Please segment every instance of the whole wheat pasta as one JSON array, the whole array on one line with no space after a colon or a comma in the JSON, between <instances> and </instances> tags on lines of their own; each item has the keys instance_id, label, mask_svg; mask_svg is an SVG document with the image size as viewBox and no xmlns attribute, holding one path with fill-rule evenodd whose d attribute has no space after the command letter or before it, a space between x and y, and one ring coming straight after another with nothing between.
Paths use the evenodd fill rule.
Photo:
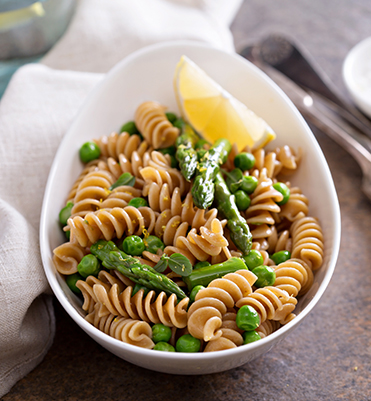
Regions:
<instances>
[{"instance_id":1,"label":"whole wheat pasta","mask_svg":"<svg viewBox=\"0 0 371 401\"><path fill-rule=\"evenodd\" d=\"M252 293L252 286L257 278L252 272L241 270L234 273L229 273L221 279L216 279L211 282L208 287L199 291L196 296L195 301L188 310L188 330L194 337L208 341L214 340L222 336L222 332L220 329L222 326L222 316L227 312L228 308L233 308L237 302Z\"/></svg>"},{"instance_id":2,"label":"whole wheat pasta","mask_svg":"<svg viewBox=\"0 0 371 401\"><path fill-rule=\"evenodd\" d=\"M260 336L262 338L266 337L271 334L277 330L281 327L281 324L279 322L272 320L267 320L262 323L259 326L256 330L256 331Z\"/></svg>"},{"instance_id":3,"label":"whole wheat pasta","mask_svg":"<svg viewBox=\"0 0 371 401\"><path fill-rule=\"evenodd\" d=\"M86 214L84 218L77 216L69 219L68 224L71 234L71 242L75 241L82 246L88 246L96 242L100 239L110 240L114 238L121 238L124 234L128 235L137 234L141 235L145 230L151 234L154 227L156 219L155 213L149 207L142 207L138 209L132 206L127 206L123 208L114 208L110 210L100 210Z\"/></svg>"},{"instance_id":4,"label":"whole wheat pasta","mask_svg":"<svg viewBox=\"0 0 371 401\"><path fill-rule=\"evenodd\" d=\"M214 352L244 346L244 330L239 327L237 316L241 307L250 306L259 315L259 325L255 330L261 338L265 338L295 318L295 308L300 297L312 288L316 272L323 263L325 245L320 221L310 215L309 200L299 187L292 186L284 177L295 173L300 167L303 152L286 145L272 149L260 148L253 151L247 146L240 152L235 143L220 171L224 179L235 168L234 159L242 152L252 153L255 160L253 167L242 171L242 176L252 176L259 180L255 190L249 194L251 204L239 212L241 219L247 223L252 236L251 248L259 252L264 265L269 267L274 277L272 284L258 287L257 275L246 268L221 275L209 281L191 298L192 289L182 271L161 266L164 260L185 256L192 266L192 272L203 263L214 268L231 258L247 258L231 239L231 227L216 202L206 209L196 208L192 194L193 177L189 182L184 178L177 164L175 144L181 131L166 118L165 107L156 102L148 101L138 106L134 116L135 124L141 135L114 132L94 140L100 149L100 157L88 163L78 173L66 200L74 204L64 229L69 240L53 250L53 261L57 272L64 276L79 275L83 258L93 252L92 245L100 241L112 241L120 250L122 258L139 265L149 273L162 272L164 279L170 280L183 291L184 298L179 298L173 293L146 287L142 281L118 271L100 266L99 275L79 276L76 286L87 321L108 335L126 343L150 349L155 347L152 329L157 324L170 328L171 334L168 343L175 347L179 338L187 333L200 340L202 352ZM125 238L136 235L143 244L143 250L131 256L123 253ZM283 250L291 252L290 258L276 266L271 256ZM287 202L280 205L284 195L274 187L274 183L284 183L291 193ZM149 245L152 235L162 245L152 250ZM116 183L123 174L129 178L123 186ZM202 152L209 150L211 144L204 144Z\"/></svg>"},{"instance_id":5,"label":"whole wheat pasta","mask_svg":"<svg viewBox=\"0 0 371 401\"><path fill-rule=\"evenodd\" d=\"M137 109L135 115L135 122L139 130L142 134L144 138L156 148L165 148L169 146L174 145L175 141L179 134L179 129L173 126L168 120L165 114L165 107L156 102L149 101L141 104Z\"/></svg>"},{"instance_id":6,"label":"whole wheat pasta","mask_svg":"<svg viewBox=\"0 0 371 401\"><path fill-rule=\"evenodd\" d=\"M55 267L58 272L62 274L67 275L73 274L77 272L77 266L85 255L88 253L86 249L78 244L68 242L63 244L62 244L53 250L53 262Z\"/></svg>"},{"instance_id":7,"label":"whole wheat pasta","mask_svg":"<svg viewBox=\"0 0 371 401\"><path fill-rule=\"evenodd\" d=\"M272 286L268 286L263 288L259 288L252 293L242 298L236 302L236 306L239 308L245 305L253 306L260 318L260 323L263 323L267 319L280 321L280 323L285 322L290 319L297 303L296 298L292 297L285 291Z\"/></svg>"},{"instance_id":8,"label":"whole wheat pasta","mask_svg":"<svg viewBox=\"0 0 371 401\"><path fill-rule=\"evenodd\" d=\"M123 155L129 159L131 158L133 152L138 151L139 156L143 156L145 152L151 149L149 143L145 141L141 141L140 137L137 135L130 135L126 132L119 134L117 132L113 132L108 136L103 136L98 139L94 140L100 148L101 152L101 156L106 158L110 157L116 159L118 162L120 155Z\"/></svg>"},{"instance_id":9,"label":"whole wheat pasta","mask_svg":"<svg viewBox=\"0 0 371 401\"><path fill-rule=\"evenodd\" d=\"M108 314L100 317L98 315L99 304L97 304L93 312L90 313L84 318L90 323L105 333L117 339L126 343L144 348L152 349L155 345L151 339L152 335L151 326L146 322L128 318L118 317L112 314Z\"/></svg>"},{"instance_id":10,"label":"whole wheat pasta","mask_svg":"<svg viewBox=\"0 0 371 401\"><path fill-rule=\"evenodd\" d=\"M324 247L322 230L317 219L310 217L305 217L297 220L292 225L290 230L293 238L292 253L292 257L298 257L307 263L314 271L321 267L323 261Z\"/></svg>"}]
</instances>

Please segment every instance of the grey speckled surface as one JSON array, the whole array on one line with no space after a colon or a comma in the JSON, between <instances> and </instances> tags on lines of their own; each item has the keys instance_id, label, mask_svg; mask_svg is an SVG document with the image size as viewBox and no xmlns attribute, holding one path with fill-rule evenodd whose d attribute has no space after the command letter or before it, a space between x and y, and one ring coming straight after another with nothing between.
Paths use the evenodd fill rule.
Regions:
<instances>
[{"instance_id":1,"label":"grey speckled surface","mask_svg":"<svg viewBox=\"0 0 371 401\"><path fill-rule=\"evenodd\" d=\"M77 327L60 307L56 305L57 333L54 345L40 366L13 387L3 400L150 400L223 400L227 401L252 400L353 400L362 401L371 400L371 228L371 205L360 191L361 173L359 167L349 155L320 132L314 131L329 164L338 193L342 215L342 239L339 260L332 280L321 301L300 327L271 352L249 364L227 372L200 377L173 376L148 371L121 360L99 346ZM345 95L345 91L341 78L341 68L344 57L353 45L371 34L371 2L367 0L274 0L246 0L232 26L237 51L250 42L273 32L290 35L310 53Z\"/></svg>"}]
</instances>

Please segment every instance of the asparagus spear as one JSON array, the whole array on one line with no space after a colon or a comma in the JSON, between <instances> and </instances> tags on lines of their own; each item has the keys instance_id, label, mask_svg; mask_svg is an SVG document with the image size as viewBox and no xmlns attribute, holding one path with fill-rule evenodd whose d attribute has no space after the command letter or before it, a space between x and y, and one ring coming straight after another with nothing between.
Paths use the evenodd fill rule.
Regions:
<instances>
[{"instance_id":1,"label":"asparagus spear","mask_svg":"<svg viewBox=\"0 0 371 401\"><path fill-rule=\"evenodd\" d=\"M130 279L134 282L153 290L163 291L169 295L175 293L178 299L179 300L187 297L177 284L163 274L159 273L149 266L142 264L135 258L122 252L112 241L99 240L91 246L90 250L92 254L102 261L103 266L109 269L113 269L117 270L122 274Z\"/></svg>"},{"instance_id":2,"label":"asparagus spear","mask_svg":"<svg viewBox=\"0 0 371 401\"><path fill-rule=\"evenodd\" d=\"M235 196L231 194L220 172L218 173L215 179L215 198L218 210L228 219L227 225L230 231L231 238L234 243L244 254L248 254L252 245L252 236L248 225L245 219L240 214L235 201Z\"/></svg>"},{"instance_id":3,"label":"asparagus spear","mask_svg":"<svg viewBox=\"0 0 371 401\"><path fill-rule=\"evenodd\" d=\"M192 194L195 205L201 209L205 209L211 205L214 199L215 186L214 182L215 178L219 171L220 167L226 160L231 149L231 145L229 141L225 139L219 139L214 144L204 155L197 167L195 179L192 188Z\"/></svg>"},{"instance_id":4,"label":"asparagus spear","mask_svg":"<svg viewBox=\"0 0 371 401\"><path fill-rule=\"evenodd\" d=\"M243 269L248 269L246 265L242 259L233 257L222 263L217 264L203 267L196 269L187 277L183 277L183 280L186 284L190 292L196 285L201 285L205 287L213 280L217 278L221 278L227 274Z\"/></svg>"},{"instance_id":5,"label":"asparagus spear","mask_svg":"<svg viewBox=\"0 0 371 401\"><path fill-rule=\"evenodd\" d=\"M188 124L184 124L182 128L182 134L177 138L176 145L177 146L176 157L179 162L181 172L185 179L189 181L195 173L198 161L197 160L197 153L194 147L199 139L198 135L194 131Z\"/></svg>"}]
</instances>

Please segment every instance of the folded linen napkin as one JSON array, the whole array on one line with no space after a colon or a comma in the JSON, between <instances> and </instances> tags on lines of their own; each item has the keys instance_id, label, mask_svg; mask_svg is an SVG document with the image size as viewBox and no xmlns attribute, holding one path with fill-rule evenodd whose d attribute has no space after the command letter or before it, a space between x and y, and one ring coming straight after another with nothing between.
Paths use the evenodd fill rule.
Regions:
<instances>
[{"instance_id":1,"label":"folded linen napkin","mask_svg":"<svg viewBox=\"0 0 371 401\"><path fill-rule=\"evenodd\" d=\"M187 39L203 41L228 51L233 51L233 39L228 28L243 0L140 0L133 1L113 0L80 0L77 5L76 13L65 35L42 60L42 64L27 65L18 70L12 79L0 103L0 306L0 397L9 391L14 384L42 361L53 341L55 326L51 292L44 274L40 256L38 239L39 223L44 189L51 164L58 145L80 107L94 86L103 79L105 73L126 55L146 45L166 40Z\"/></svg>"}]
</instances>

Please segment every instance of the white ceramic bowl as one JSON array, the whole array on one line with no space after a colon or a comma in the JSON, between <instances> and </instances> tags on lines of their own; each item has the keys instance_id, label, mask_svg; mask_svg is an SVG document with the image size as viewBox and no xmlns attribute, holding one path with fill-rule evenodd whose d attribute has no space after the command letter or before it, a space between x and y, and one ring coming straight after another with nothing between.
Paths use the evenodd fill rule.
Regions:
<instances>
[{"instance_id":1,"label":"white ceramic bowl","mask_svg":"<svg viewBox=\"0 0 371 401\"><path fill-rule=\"evenodd\" d=\"M268 351L298 326L318 302L326 288L333 273L339 249L340 235L340 215L337 197L329 169L319 146L305 121L285 94L263 73L253 65L237 55L227 53L204 44L189 42L169 42L139 50L122 61L108 73L105 79L88 99L61 143L50 172L43 204L40 232L41 252L46 275L57 298L68 313L80 327L101 345L116 355L134 364L157 371L175 374L202 374L219 372L242 365ZM69 190L82 168L77 154L82 143L119 129L122 123L132 119L137 105L146 100L156 100L169 106L169 110L177 111L172 82L175 66L183 54L189 57L232 94L265 119L276 132L278 137L271 146L289 144L295 148L302 147L304 151L302 163L292 183L300 186L310 200L310 214L319 218L324 231L325 245L324 265L316 274L313 287L299 302L296 311L298 317L268 337L253 343L230 350L208 353L183 354L148 350L126 344L108 336L84 320L80 300L68 288L63 279L56 271L52 263L52 250L64 241L57 219Z\"/></svg>"},{"instance_id":2,"label":"white ceramic bowl","mask_svg":"<svg viewBox=\"0 0 371 401\"><path fill-rule=\"evenodd\" d=\"M354 102L358 108L371 118L371 37L368 37L353 47L346 57L343 64L343 79L348 90Z\"/></svg>"}]
</instances>

